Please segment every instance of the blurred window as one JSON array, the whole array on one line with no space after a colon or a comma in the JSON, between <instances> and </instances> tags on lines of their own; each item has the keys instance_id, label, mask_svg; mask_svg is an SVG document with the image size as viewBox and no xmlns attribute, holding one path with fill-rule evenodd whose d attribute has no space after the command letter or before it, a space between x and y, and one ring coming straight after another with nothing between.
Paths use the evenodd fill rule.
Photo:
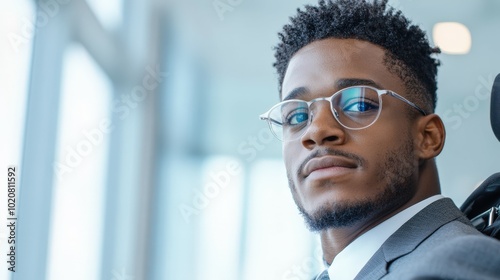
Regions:
<instances>
[{"instance_id":1,"label":"blurred window","mask_svg":"<svg viewBox=\"0 0 500 280\"><path fill-rule=\"evenodd\" d=\"M68 47L64 57L62 83L62 91L60 107L58 140L56 154L52 215L50 230L48 274L47 279L59 280L68 279L99 279L102 249L104 206L109 135L111 131L110 123L112 87L108 78L90 56L82 46L74 44Z\"/></svg>"}]
</instances>

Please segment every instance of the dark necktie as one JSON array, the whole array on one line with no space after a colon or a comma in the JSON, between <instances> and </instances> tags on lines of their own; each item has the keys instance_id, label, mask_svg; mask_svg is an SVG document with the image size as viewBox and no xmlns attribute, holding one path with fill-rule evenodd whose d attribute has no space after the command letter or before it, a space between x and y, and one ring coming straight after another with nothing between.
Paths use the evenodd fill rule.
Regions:
<instances>
[{"instance_id":1,"label":"dark necktie","mask_svg":"<svg viewBox=\"0 0 500 280\"><path fill-rule=\"evenodd\" d=\"M322 272L316 279L317 280L330 280L328 273L328 271L326 270Z\"/></svg>"}]
</instances>

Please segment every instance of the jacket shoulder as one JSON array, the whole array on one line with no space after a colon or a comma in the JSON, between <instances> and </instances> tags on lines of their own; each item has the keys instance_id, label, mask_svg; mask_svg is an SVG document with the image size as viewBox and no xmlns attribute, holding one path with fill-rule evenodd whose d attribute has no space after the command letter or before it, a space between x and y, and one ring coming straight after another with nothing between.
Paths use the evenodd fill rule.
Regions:
<instances>
[{"instance_id":1,"label":"jacket shoulder","mask_svg":"<svg viewBox=\"0 0 500 280\"><path fill-rule=\"evenodd\" d=\"M500 241L484 235L480 233L472 227L457 221L445 225L431 235L425 240L411 253L395 261L390 266L388 276L395 276L399 274L398 272L404 272L405 275L398 275L406 279L500 279ZM395 273L391 275L391 271Z\"/></svg>"}]
</instances>

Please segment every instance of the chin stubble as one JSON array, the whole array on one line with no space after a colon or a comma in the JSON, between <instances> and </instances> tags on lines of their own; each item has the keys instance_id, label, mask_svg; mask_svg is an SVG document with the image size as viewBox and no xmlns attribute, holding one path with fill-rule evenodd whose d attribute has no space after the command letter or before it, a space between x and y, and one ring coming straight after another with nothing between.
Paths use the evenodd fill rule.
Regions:
<instances>
[{"instance_id":1,"label":"chin stubble","mask_svg":"<svg viewBox=\"0 0 500 280\"><path fill-rule=\"evenodd\" d=\"M414 189L412 177L416 164L413 160L413 142L407 134L407 141L397 148L386 153L382 163L384 167L376 178L380 181L386 182L384 189L376 197L366 198L357 201L334 203L323 205L315 210L314 213L308 213L300 202L295 184L289 173L287 173L289 185L295 202L309 229L315 232L321 231L330 228L336 228L347 227L375 215L395 209L407 202L414 195Z\"/></svg>"}]
</instances>

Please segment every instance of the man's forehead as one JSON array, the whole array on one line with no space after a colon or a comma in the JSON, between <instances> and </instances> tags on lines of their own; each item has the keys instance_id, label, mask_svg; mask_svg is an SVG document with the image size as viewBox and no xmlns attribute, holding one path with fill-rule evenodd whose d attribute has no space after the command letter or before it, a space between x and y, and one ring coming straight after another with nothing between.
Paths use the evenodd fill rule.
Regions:
<instances>
[{"instance_id":1,"label":"man's forehead","mask_svg":"<svg viewBox=\"0 0 500 280\"><path fill-rule=\"evenodd\" d=\"M298 90L295 89L303 87L310 90L317 85L328 85L329 90L340 89L349 86L364 84L380 88L384 84L381 80L386 80L390 74L384 62L385 56L385 51L382 47L363 41L355 39L343 39L329 38L311 43L299 50L291 59L288 65L283 81L281 94L281 99L291 99L287 97ZM299 90L304 92L304 89Z\"/></svg>"}]
</instances>

